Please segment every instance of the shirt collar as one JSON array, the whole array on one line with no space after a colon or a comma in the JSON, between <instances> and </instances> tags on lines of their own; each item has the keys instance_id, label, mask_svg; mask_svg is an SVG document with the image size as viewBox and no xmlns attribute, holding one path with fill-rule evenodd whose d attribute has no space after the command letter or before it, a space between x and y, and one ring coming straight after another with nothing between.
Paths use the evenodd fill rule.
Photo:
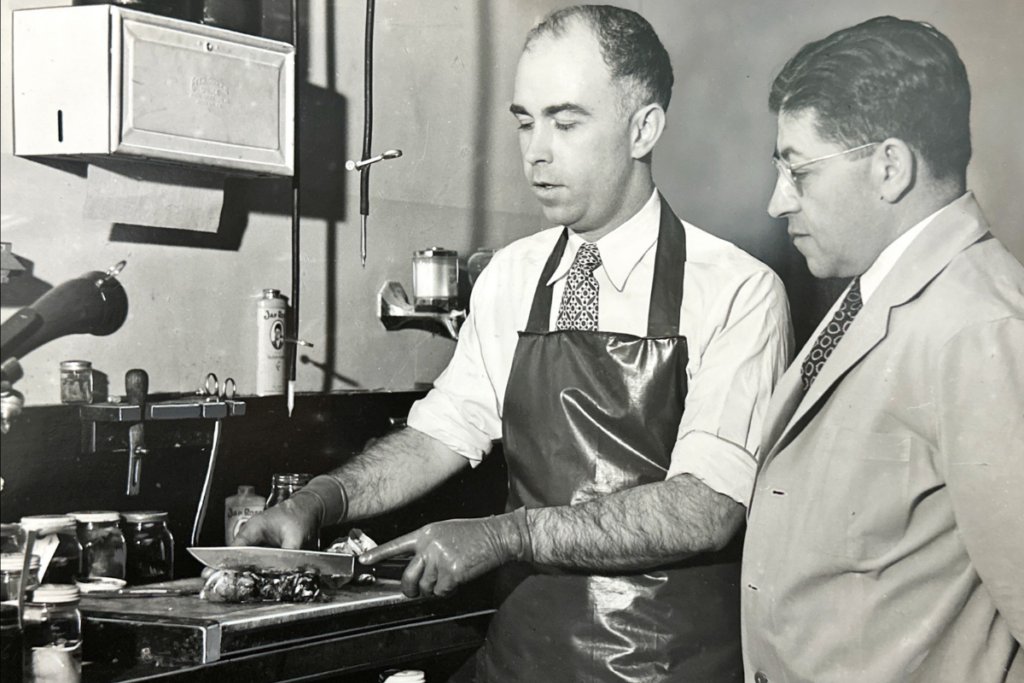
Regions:
<instances>
[{"instance_id":1,"label":"shirt collar","mask_svg":"<svg viewBox=\"0 0 1024 683\"><path fill-rule=\"evenodd\" d=\"M908 230L887 246L872 265L860 278L860 283L862 300L864 304L878 288L886 276L893 268L898 260L918 235L920 235L935 218L950 205L948 204L925 218Z\"/></svg>"},{"instance_id":2,"label":"shirt collar","mask_svg":"<svg viewBox=\"0 0 1024 683\"><path fill-rule=\"evenodd\" d=\"M595 243L601 255L602 268L613 286L619 291L623 291L628 278L639 262L656 242L659 234L661 214L661 205L659 192L655 189L647 203L635 214L624 223L601 238ZM548 287L567 275L575 258L577 251L584 242L582 237L570 229L566 249L558 266L547 283Z\"/></svg>"}]
</instances>

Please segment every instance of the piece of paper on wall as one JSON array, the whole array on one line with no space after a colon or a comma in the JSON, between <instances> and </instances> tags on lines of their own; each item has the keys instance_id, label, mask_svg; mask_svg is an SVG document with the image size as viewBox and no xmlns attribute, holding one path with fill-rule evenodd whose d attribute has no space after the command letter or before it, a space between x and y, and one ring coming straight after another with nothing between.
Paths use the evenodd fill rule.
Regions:
<instances>
[{"instance_id":1,"label":"piece of paper on wall","mask_svg":"<svg viewBox=\"0 0 1024 683\"><path fill-rule=\"evenodd\" d=\"M84 214L86 219L105 220L113 223L206 232L218 232L224 193L224 175L188 167L112 160L105 160L89 166Z\"/></svg>"}]
</instances>

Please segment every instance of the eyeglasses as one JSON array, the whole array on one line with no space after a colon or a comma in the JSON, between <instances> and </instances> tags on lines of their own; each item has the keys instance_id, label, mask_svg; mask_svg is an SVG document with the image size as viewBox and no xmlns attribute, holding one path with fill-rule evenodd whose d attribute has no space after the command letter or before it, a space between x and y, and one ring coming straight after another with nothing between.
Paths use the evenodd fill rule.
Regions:
<instances>
[{"instance_id":1,"label":"eyeglasses","mask_svg":"<svg viewBox=\"0 0 1024 683\"><path fill-rule=\"evenodd\" d=\"M776 151L772 158L772 162L779 174L783 177L799 192L802 190L799 179L794 175L794 171L815 163L842 156L880 144L880 142L871 142L853 148L804 161L795 164L791 164L781 158Z\"/></svg>"}]
</instances>

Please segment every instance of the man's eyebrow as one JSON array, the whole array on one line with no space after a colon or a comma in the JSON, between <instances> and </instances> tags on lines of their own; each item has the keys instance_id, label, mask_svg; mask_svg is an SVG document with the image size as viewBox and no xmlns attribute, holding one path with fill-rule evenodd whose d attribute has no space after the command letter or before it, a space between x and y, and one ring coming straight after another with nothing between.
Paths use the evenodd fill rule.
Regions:
<instances>
[{"instance_id":1,"label":"man's eyebrow","mask_svg":"<svg viewBox=\"0 0 1024 683\"><path fill-rule=\"evenodd\" d=\"M779 157L787 161L788 161L794 152L793 146L786 146L780 151L776 148L775 154Z\"/></svg>"},{"instance_id":2,"label":"man's eyebrow","mask_svg":"<svg viewBox=\"0 0 1024 683\"><path fill-rule=\"evenodd\" d=\"M543 115L550 117L562 113L575 114L588 117L591 116L591 112L583 106L572 103L561 103L563 104L552 105L544 108Z\"/></svg>"},{"instance_id":3,"label":"man's eyebrow","mask_svg":"<svg viewBox=\"0 0 1024 683\"><path fill-rule=\"evenodd\" d=\"M551 117L561 113L565 113L574 114L587 117L591 117L591 112L583 106L572 103L560 103L562 104L551 105L541 110L544 116ZM515 115L520 116L531 116L527 109L521 105L513 103L510 107L510 112Z\"/></svg>"}]
</instances>

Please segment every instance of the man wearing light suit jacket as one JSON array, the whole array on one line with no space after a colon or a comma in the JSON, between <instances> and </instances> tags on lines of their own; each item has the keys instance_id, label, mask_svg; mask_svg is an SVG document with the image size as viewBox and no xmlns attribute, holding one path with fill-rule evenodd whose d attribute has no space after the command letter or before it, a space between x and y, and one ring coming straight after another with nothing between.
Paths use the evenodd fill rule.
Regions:
<instances>
[{"instance_id":1,"label":"man wearing light suit jacket","mask_svg":"<svg viewBox=\"0 0 1024 683\"><path fill-rule=\"evenodd\" d=\"M970 92L965 68L950 40L928 25L882 16L803 47L775 80L769 106L778 116L776 164L779 174L768 212L788 220L790 235L816 277L853 277L850 285L775 389L764 426L758 475L749 514L742 580L744 658L748 683L868 681L872 683L990 683L1024 680L1024 321L1024 267L992 236L973 194L966 191L966 169L971 153L969 126Z\"/></svg>"}]
</instances>

